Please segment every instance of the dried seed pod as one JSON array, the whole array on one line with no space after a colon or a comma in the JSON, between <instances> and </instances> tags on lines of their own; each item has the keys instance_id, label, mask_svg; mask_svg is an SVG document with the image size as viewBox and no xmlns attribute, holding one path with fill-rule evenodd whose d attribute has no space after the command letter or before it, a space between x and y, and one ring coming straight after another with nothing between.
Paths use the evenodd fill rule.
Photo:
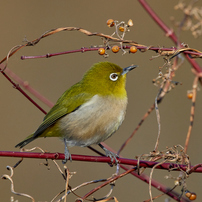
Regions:
<instances>
[{"instance_id":1,"label":"dried seed pod","mask_svg":"<svg viewBox=\"0 0 202 202\"><path fill-rule=\"evenodd\" d=\"M180 184L179 180L175 180L174 183L175 186L179 186Z\"/></svg>"},{"instance_id":2,"label":"dried seed pod","mask_svg":"<svg viewBox=\"0 0 202 202\"><path fill-rule=\"evenodd\" d=\"M130 18L128 22L129 23L127 23L129 27L133 26L133 22Z\"/></svg>"},{"instance_id":3,"label":"dried seed pod","mask_svg":"<svg viewBox=\"0 0 202 202\"><path fill-rule=\"evenodd\" d=\"M109 27L113 27L114 25L115 24L113 19L108 19L107 22L107 26Z\"/></svg>"},{"instance_id":4,"label":"dried seed pod","mask_svg":"<svg viewBox=\"0 0 202 202\"><path fill-rule=\"evenodd\" d=\"M121 26L119 27L119 31L124 32L125 30L125 28Z\"/></svg>"}]
</instances>

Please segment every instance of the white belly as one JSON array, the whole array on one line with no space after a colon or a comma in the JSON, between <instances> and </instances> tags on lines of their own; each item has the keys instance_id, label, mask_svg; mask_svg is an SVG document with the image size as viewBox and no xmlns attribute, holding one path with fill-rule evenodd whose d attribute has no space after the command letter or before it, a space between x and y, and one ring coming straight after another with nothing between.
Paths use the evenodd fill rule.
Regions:
<instances>
[{"instance_id":1,"label":"white belly","mask_svg":"<svg viewBox=\"0 0 202 202\"><path fill-rule=\"evenodd\" d=\"M118 100L110 97L101 97L95 94L88 102L84 104L78 109L59 120L59 125L62 135L63 133L63 138L67 138L68 142L68 146L88 146L92 144L97 144L105 140L111 136L119 127L124 120L127 103L127 98L122 99Z\"/></svg>"}]
</instances>

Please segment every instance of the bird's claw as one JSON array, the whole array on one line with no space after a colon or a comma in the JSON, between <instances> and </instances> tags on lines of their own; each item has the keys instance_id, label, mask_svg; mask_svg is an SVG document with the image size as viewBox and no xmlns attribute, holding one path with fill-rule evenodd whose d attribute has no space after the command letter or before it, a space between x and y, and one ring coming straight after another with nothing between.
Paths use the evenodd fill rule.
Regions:
<instances>
[{"instance_id":1,"label":"bird's claw","mask_svg":"<svg viewBox=\"0 0 202 202\"><path fill-rule=\"evenodd\" d=\"M118 155L112 152L107 149L100 143L98 145L105 151L106 155L106 156L110 157L111 160L111 164L112 166L115 162L116 166L119 162L117 158L118 157L120 157Z\"/></svg>"},{"instance_id":2,"label":"bird's claw","mask_svg":"<svg viewBox=\"0 0 202 202\"><path fill-rule=\"evenodd\" d=\"M71 153L70 155L70 153L66 153L65 151L64 155L65 153L65 159L63 160L62 161L63 164L66 164L69 159L72 163Z\"/></svg>"},{"instance_id":3,"label":"bird's claw","mask_svg":"<svg viewBox=\"0 0 202 202\"><path fill-rule=\"evenodd\" d=\"M106 156L110 157L112 165L113 164L115 163L116 166L119 162L117 158L118 158L120 157L116 154L110 151L105 148L106 150L105 149ZM115 161L115 162L114 163L114 161Z\"/></svg>"}]
</instances>

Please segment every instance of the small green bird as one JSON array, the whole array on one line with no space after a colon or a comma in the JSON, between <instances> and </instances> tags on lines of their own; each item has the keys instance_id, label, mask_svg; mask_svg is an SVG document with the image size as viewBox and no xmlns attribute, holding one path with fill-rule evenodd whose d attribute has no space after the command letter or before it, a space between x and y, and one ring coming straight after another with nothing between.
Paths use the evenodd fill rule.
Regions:
<instances>
[{"instance_id":1,"label":"small green bird","mask_svg":"<svg viewBox=\"0 0 202 202\"><path fill-rule=\"evenodd\" d=\"M58 137L64 140L65 148L65 159L64 164L69 158L71 161L71 154L69 153L68 146L78 146L85 147L93 144L97 144L105 151L107 156L116 160L116 155L105 148L101 143L111 136L119 127L122 123L124 119L127 105L127 94L125 89L126 73L135 68L137 65L130 66L123 69L117 65L109 62L100 62L93 65L85 74L82 80L74 85L64 92L52 109L48 112L39 128L31 135L14 147L22 147L39 137Z\"/></svg>"}]
</instances>

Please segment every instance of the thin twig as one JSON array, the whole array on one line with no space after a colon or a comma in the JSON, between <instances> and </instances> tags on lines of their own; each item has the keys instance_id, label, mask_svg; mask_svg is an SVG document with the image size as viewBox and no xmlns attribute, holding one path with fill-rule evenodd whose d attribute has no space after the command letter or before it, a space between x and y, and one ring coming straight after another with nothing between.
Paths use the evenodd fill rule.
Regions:
<instances>
[{"instance_id":1,"label":"thin twig","mask_svg":"<svg viewBox=\"0 0 202 202\"><path fill-rule=\"evenodd\" d=\"M155 145L154 152L156 152L158 148L159 141L161 129L160 119L160 115L158 107L158 98L161 93L161 91L159 91L159 92L155 99L155 108L157 121L158 127L158 131L157 140Z\"/></svg>"},{"instance_id":2,"label":"thin twig","mask_svg":"<svg viewBox=\"0 0 202 202\"><path fill-rule=\"evenodd\" d=\"M151 188L151 181L154 170L157 166L159 166L167 161L168 160L163 160L165 161L160 162L157 164L151 169L149 183L149 193L151 202L153 202L153 200Z\"/></svg>"},{"instance_id":3,"label":"thin twig","mask_svg":"<svg viewBox=\"0 0 202 202\"><path fill-rule=\"evenodd\" d=\"M160 194L152 198L153 200L158 198L166 194L167 193L168 193L174 190L177 186L175 185L174 187L169 190L165 193ZM150 199L146 200L143 201L145 202L150 202L152 200Z\"/></svg>"},{"instance_id":4,"label":"thin twig","mask_svg":"<svg viewBox=\"0 0 202 202\"><path fill-rule=\"evenodd\" d=\"M131 140L138 130L145 120L153 110L155 106L154 107L154 103L145 114L142 118L141 120L135 129L132 133L121 146L117 153L119 155L121 152Z\"/></svg>"},{"instance_id":5,"label":"thin twig","mask_svg":"<svg viewBox=\"0 0 202 202\"><path fill-rule=\"evenodd\" d=\"M16 192L14 189L14 183L12 179L13 173L13 168L9 166L9 170L11 171L11 175L10 176L5 174L0 177L3 179L8 179L11 183L11 192L16 195L23 196L31 199L33 201L31 202L35 202L34 198L31 196L27 194L23 193Z\"/></svg>"},{"instance_id":6,"label":"thin twig","mask_svg":"<svg viewBox=\"0 0 202 202\"><path fill-rule=\"evenodd\" d=\"M61 174L64 180L66 181L67 180L65 175L58 164L54 159L53 161L54 163Z\"/></svg>"},{"instance_id":7,"label":"thin twig","mask_svg":"<svg viewBox=\"0 0 202 202\"><path fill-rule=\"evenodd\" d=\"M69 184L70 174L68 169L66 168L67 175L66 179L65 188L65 195L64 202L66 202L67 198L66 200L68 187Z\"/></svg>"},{"instance_id":8,"label":"thin twig","mask_svg":"<svg viewBox=\"0 0 202 202\"><path fill-rule=\"evenodd\" d=\"M187 153L188 146L190 137L191 136L191 132L193 127L194 120L195 108L196 97L197 87L197 83L199 79L198 76L195 76L195 80L194 78L192 93L193 93L192 102L190 116L190 122L188 130L186 139L184 148L184 152Z\"/></svg>"},{"instance_id":9,"label":"thin twig","mask_svg":"<svg viewBox=\"0 0 202 202\"><path fill-rule=\"evenodd\" d=\"M70 189L66 194L67 195L71 193L72 193L78 197L81 198L81 197L75 194L74 191L78 190L78 189L88 185L96 183L103 182L107 181L107 179L101 179L97 180L93 180L88 182L85 182L75 187ZM65 195L61 197L57 202L59 202L63 200L64 200ZM59 194L55 197L54 196L54 200L57 196L61 195ZM63 193L65 190L62 192L59 193Z\"/></svg>"},{"instance_id":10,"label":"thin twig","mask_svg":"<svg viewBox=\"0 0 202 202\"><path fill-rule=\"evenodd\" d=\"M95 188L83 196L81 199L84 200L91 195L103 187L109 184L122 177L134 171L135 169L133 168L131 169L130 169L119 175L113 177L108 180L99 186Z\"/></svg>"}]
</instances>

